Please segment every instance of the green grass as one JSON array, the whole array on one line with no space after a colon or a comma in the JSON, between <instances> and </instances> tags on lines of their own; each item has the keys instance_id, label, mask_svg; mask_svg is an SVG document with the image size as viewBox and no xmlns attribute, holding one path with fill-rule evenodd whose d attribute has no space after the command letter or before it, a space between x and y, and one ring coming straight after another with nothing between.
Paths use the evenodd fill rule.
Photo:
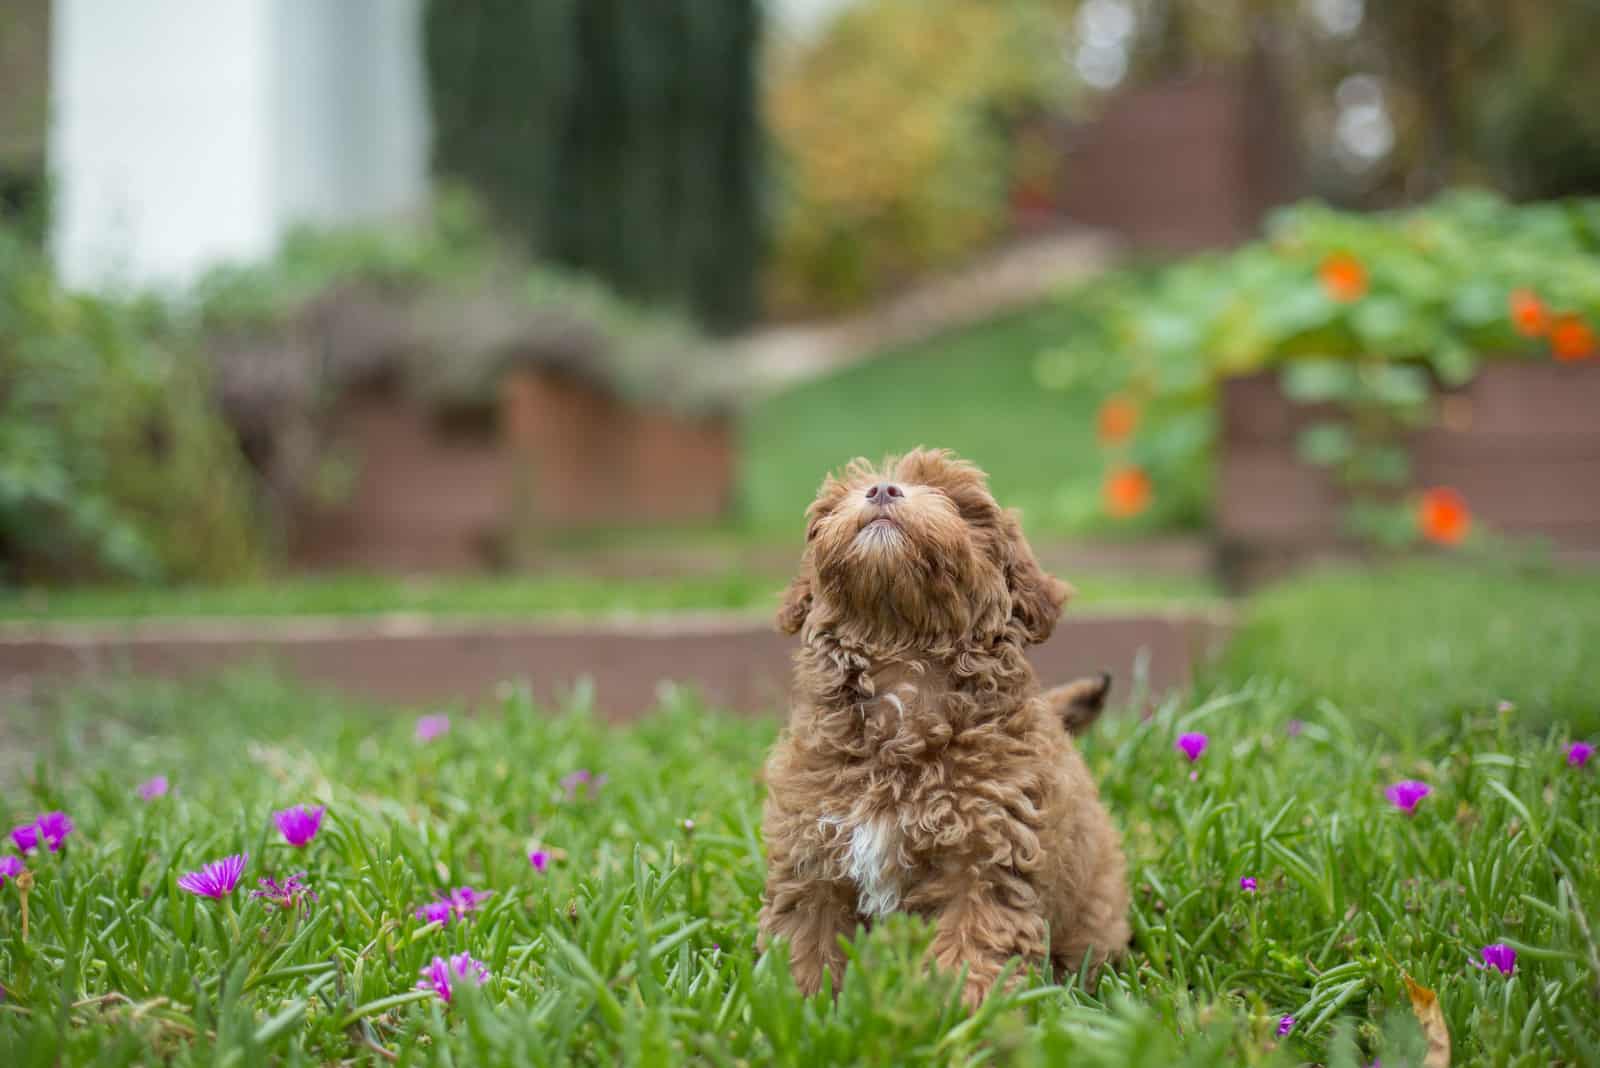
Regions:
<instances>
[{"instance_id":1,"label":"green grass","mask_svg":"<svg viewBox=\"0 0 1600 1068\"><path fill-rule=\"evenodd\" d=\"M285 579L268 584L210 587L73 589L0 594L0 619L70 619L208 616L370 615L388 613L447 615L602 616L622 614L691 611L747 611L774 607L784 584L780 578L737 572L716 575L665 579L611 579L577 576L519 577L491 576L411 579L356 575Z\"/></svg>"},{"instance_id":2,"label":"green grass","mask_svg":"<svg viewBox=\"0 0 1600 1068\"><path fill-rule=\"evenodd\" d=\"M1481 566L1473 569L1440 563L1363 571L1336 571L1303 578L1259 594L1249 602L1244 624L1215 673L1215 684L1233 688L1262 673L1293 682L1309 701L1330 701L1354 715L1426 722L1493 707L1503 699L1518 705L1517 715L1538 725L1563 720L1584 731L1600 730L1600 575Z\"/></svg>"},{"instance_id":3,"label":"green grass","mask_svg":"<svg viewBox=\"0 0 1600 1068\"><path fill-rule=\"evenodd\" d=\"M1561 733L1531 734L1481 706L1435 726L1406 726L1410 694L1395 694L1392 723L1360 721L1326 701L1307 711L1266 683L1103 721L1085 747L1130 850L1135 940L1130 956L1088 991L1071 976L1036 976L971 1017L957 1007L952 984L920 966L928 931L914 922L887 922L856 945L838 1002L799 999L778 956L755 957L754 922L763 874L756 772L776 724L711 715L683 699L628 730L602 726L580 708L552 718L518 696L428 745L414 740L410 716L297 693L253 675L198 688L119 685L12 712L6 727L46 739L35 775L0 792L0 822L61 808L78 825L62 853L34 859L28 939L22 939L16 882L0 888L0 1045L8 1065L378 1063L377 1044L406 1064L963 1064L1183 1066L1420 1063L1402 975L1438 992L1460 1065L1537 1066L1600 1061L1593 928L1600 918L1600 774L1564 764ZM303 870L319 898L302 921L238 894L219 903L178 891L178 874L236 851L251 854L245 880ZM419 970L434 956L465 952L488 963L493 979L447 1004L412 991ZM461 884L495 892L474 917L437 930L412 916L437 890ZM278 842L269 813L301 801L328 806L323 831L303 853ZM1405 776L1428 780L1435 792L1408 818L1384 801L1383 786ZM1511 978L1472 966L1482 945L1511 942L1521 955ZM567 799L558 781L577 767L610 775L598 796ZM1211 735L1193 776L1172 742L1185 729ZM134 797L134 784L158 772L171 777L173 793L149 804ZM557 854L548 874L536 874L524 857L536 845ZM1299 1021L1281 1045L1272 1030L1284 1013ZM1242 875L1259 879L1259 893L1240 893Z\"/></svg>"},{"instance_id":4,"label":"green grass","mask_svg":"<svg viewBox=\"0 0 1600 1068\"><path fill-rule=\"evenodd\" d=\"M1095 328L1097 287L1087 287L1064 298L902 348L770 398L751 413L746 424L741 506L752 535L793 537L802 527L802 515L826 472L859 455L874 460L921 445L950 448L987 470L998 501L1022 509L1030 535L1117 535L1169 525L1179 520L1159 501L1148 516L1128 525L1097 518L1102 461L1095 437L1095 415L1113 380L1108 363L1083 367L1081 383L1067 390L1042 390L1034 369L1040 352L1062 347Z\"/></svg>"},{"instance_id":5,"label":"green grass","mask_svg":"<svg viewBox=\"0 0 1600 1068\"><path fill-rule=\"evenodd\" d=\"M390 613L413 613L440 616L566 616L599 617L649 613L698 612L744 612L763 614L774 610L787 579L782 575L734 571L710 576L624 580L575 576L519 577L496 576L407 579L366 576L284 579L268 584L214 587L72 589L0 592L0 620L54 621L180 617L360 616ZM1092 575L1073 581L1079 592L1074 609L1203 601L1215 597L1215 587L1206 579L1157 576Z\"/></svg>"}]
</instances>

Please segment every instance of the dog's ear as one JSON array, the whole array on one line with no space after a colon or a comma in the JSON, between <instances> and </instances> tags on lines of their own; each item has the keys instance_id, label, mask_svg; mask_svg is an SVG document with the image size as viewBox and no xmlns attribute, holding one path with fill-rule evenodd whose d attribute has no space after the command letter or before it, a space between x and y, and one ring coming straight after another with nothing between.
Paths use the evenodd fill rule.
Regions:
<instances>
[{"instance_id":1,"label":"dog's ear","mask_svg":"<svg viewBox=\"0 0 1600 1068\"><path fill-rule=\"evenodd\" d=\"M1064 605L1074 591L1068 584L1043 572L1022 532L1018 515L1013 509L1004 513L1003 528L1010 547L1004 571L1012 605L1011 617L1017 624L1028 643L1037 644L1046 641L1051 635Z\"/></svg>"},{"instance_id":2,"label":"dog's ear","mask_svg":"<svg viewBox=\"0 0 1600 1068\"><path fill-rule=\"evenodd\" d=\"M809 612L813 601L812 586L809 577L803 571L792 582L785 592L776 618L777 626L781 632L792 635L800 631Z\"/></svg>"}]
</instances>

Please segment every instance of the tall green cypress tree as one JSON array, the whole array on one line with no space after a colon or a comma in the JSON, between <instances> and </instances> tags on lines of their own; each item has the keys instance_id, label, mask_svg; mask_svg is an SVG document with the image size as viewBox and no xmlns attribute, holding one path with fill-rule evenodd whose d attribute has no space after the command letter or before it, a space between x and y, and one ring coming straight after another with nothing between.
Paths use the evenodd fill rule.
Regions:
<instances>
[{"instance_id":1,"label":"tall green cypress tree","mask_svg":"<svg viewBox=\"0 0 1600 1068\"><path fill-rule=\"evenodd\" d=\"M637 299L681 307L710 329L726 331L746 324L757 311L761 223L762 141L757 96L761 0L429 0L425 39L435 128L435 170L477 187L503 225L521 234L534 255L592 273Z\"/></svg>"}]
</instances>

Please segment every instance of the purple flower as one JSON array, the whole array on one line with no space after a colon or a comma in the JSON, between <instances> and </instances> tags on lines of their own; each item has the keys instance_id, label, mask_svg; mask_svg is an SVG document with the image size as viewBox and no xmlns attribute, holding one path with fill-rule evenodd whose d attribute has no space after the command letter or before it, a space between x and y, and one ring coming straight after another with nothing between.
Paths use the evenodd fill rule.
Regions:
<instances>
[{"instance_id":1,"label":"purple flower","mask_svg":"<svg viewBox=\"0 0 1600 1068\"><path fill-rule=\"evenodd\" d=\"M300 849L311 842L318 832L325 809L322 805L311 809L302 805L273 813L273 820L288 844Z\"/></svg>"},{"instance_id":2,"label":"purple flower","mask_svg":"<svg viewBox=\"0 0 1600 1068\"><path fill-rule=\"evenodd\" d=\"M1251 876L1245 876L1240 878L1239 885L1242 892L1249 893L1254 893L1257 889L1257 880Z\"/></svg>"},{"instance_id":3,"label":"purple flower","mask_svg":"<svg viewBox=\"0 0 1600 1068\"><path fill-rule=\"evenodd\" d=\"M467 886L460 886L446 893L436 893L436 899L415 908L415 916L426 923L437 923L447 926L452 920L476 911L495 892L491 891L479 891Z\"/></svg>"},{"instance_id":4,"label":"purple flower","mask_svg":"<svg viewBox=\"0 0 1600 1068\"><path fill-rule=\"evenodd\" d=\"M1176 748L1184 754L1189 761L1193 762L1198 760L1207 747L1209 740L1207 735L1203 733L1184 733L1178 737L1175 744Z\"/></svg>"},{"instance_id":5,"label":"purple flower","mask_svg":"<svg viewBox=\"0 0 1600 1068\"><path fill-rule=\"evenodd\" d=\"M1295 1025L1295 1021L1293 1017L1289 1015L1284 1015L1279 1019L1276 1030L1277 1037L1283 1037L1288 1035Z\"/></svg>"},{"instance_id":6,"label":"purple flower","mask_svg":"<svg viewBox=\"0 0 1600 1068\"><path fill-rule=\"evenodd\" d=\"M1595 748L1592 744L1582 741L1571 742L1568 747L1566 757L1567 763L1571 766L1577 767L1586 765L1595 752Z\"/></svg>"},{"instance_id":7,"label":"purple flower","mask_svg":"<svg viewBox=\"0 0 1600 1068\"><path fill-rule=\"evenodd\" d=\"M451 725L450 716L443 714L421 716L416 722L415 731L415 736L418 741L425 743L430 742L449 732Z\"/></svg>"},{"instance_id":8,"label":"purple flower","mask_svg":"<svg viewBox=\"0 0 1600 1068\"><path fill-rule=\"evenodd\" d=\"M302 881L307 873L301 872L288 876L281 885L270 877L258 880L260 888L249 895L254 899L262 899L285 910L309 909L310 903L317 901L317 895L306 887Z\"/></svg>"},{"instance_id":9,"label":"purple flower","mask_svg":"<svg viewBox=\"0 0 1600 1068\"><path fill-rule=\"evenodd\" d=\"M1303 722L1297 719L1291 719L1285 726L1286 733L1291 737L1298 737L1302 733L1304 725Z\"/></svg>"},{"instance_id":10,"label":"purple flower","mask_svg":"<svg viewBox=\"0 0 1600 1068\"><path fill-rule=\"evenodd\" d=\"M568 774L559 780L568 800L573 800L581 793L587 797L593 797L607 784L608 778L607 774L594 775L587 769L579 769Z\"/></svg>"},{"instance_id":11,"label":"purple flower","mask_svg":"<svg viewBox=\"0 0 1600 1068\"><path fill-rule=\"evenodd\" d=\"M426 923L438 923L442 925L448 925L454 914L454 910L450 902L444 898L416 907L415 916Z\"/></svg>"},{"instance_id":12,"label":"purple flower","mask_svg":"<svg viewBox=\"0 0 1600 1068\"><path fill-rule=\"evenodd\" d=\"M1508 700L1500 700L1497 704L1496 708L1497 712L1504 715L1508 715L1514 713L1516 709L1515 704Z\"/></svg>"},{"instance_id":13,"label":"purple flower","mask_svg":"<svg viewBox=\"0 0 1600 1068\"><path fill-rule=\"evenodd\" d=\"M541 875L546 873L551 861L551 854L545 850L540 849L532 851L528 854L529 861L534 870Z\"/></svg>"},{"instance_id":14,"label":"purple flower","mask_svg":"<svg viewBox=\"0 0 1600 1068\"><path fill-rule=\"evenodd\" d=\"M1485 945L1480 952L1484 967L1493 967L1504 975L1509 976L1514 972L1517 954L1513 948L1502 943Z\"/></svg>"},{"instance_id":15,"label":"purple flower","mask_svg":"<svg viewBox=\"0 0 1600 1068\"><path fill-rule=\"evenodd\" d=\"M75 829L72 821L61 810L39 815L32 823L15 826L11 832L11 837L18 850L25 853L37 849L42 841L50 853L58 852L65 838Z\"/></svg>"},{"instance_id":16,"label":"purple flower","mask_svg":"<svg viewBox=\"0 0 1600 1068\"><path fill-rule=\"evenodd\" d=\"M430 964L421 970L422 979L416 984L416 989L431 990L447 1003L451 1002L454 983L463 980L470 980L479 987L489 979L487 965L465 953L452 956L448 961L441 957L435 956Z\"/></svg>"},{"instance_id":17,"label":"purple flower","mask_svg":"<svg viewBox=\"0 0 1600 1068\"><path fill-rule=\"evenodd\" d=\"M140 799L148 802L166 795L169 790L169 781L164 775L158 775L137 786L137 794Z\"/></svg>"},{"instance_id":18,"label":"purple flower","mask_svg":"<svg viewBox=\"0 0 1600 1068\"><path fill-rule=\"evenodd\" d=\"M467 886L460 886L449 892L448 901L458 916L475 911L493 895L493 891L479 891Z\"/></svg>"},{"instance_id":19,"label":"purple flower","mask_svg":"<svg viewBox=\"0 0 1600 1068\"><path fill-rule=\"evenodd\" d=\"M215 899L227 897L236 889L248 858L247 854L229 856L221 860L204 865L199 871L187 873L179 878L177 885L182 889L199 896Z\"/></svg>"},{"instance_id":20,"label":"purple flower","mask_svg":"<svg viewBox=\"0 0 1600 1068\"><path fill-rule=\"evenodd\" d=\"M1430 786L1423 782L1415 780L1405 780L1392 785L1386 789L1385 794L1390 802L1408 814L1412 814L1421 800L1428 796L1432 791Z\"/></svg>"},{"instance_id":21,"label":"purple flower","mask_svg":"<svg viewBox=\"0 0 1600 1068\"><path fill-rule=\"evenodd\" d=\"M3 887L7 878L13 878L19 875L25 870L25 866L21 858L15 856L7 855L0 858L0 887Z\"/></svg>"}]
</instances>

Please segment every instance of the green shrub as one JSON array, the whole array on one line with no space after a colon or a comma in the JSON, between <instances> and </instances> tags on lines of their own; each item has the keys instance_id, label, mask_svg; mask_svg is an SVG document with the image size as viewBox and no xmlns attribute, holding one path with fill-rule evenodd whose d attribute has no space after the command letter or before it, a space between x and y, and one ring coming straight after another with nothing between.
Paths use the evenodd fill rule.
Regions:
<instances>
[{"instance_id":1,"label":"green shrub","mask_svg":"<svg viewBox=\"0 0 1600 1068\"><path fill-rule=\"evenodd\" d=\"M1045 0L993 4L963 0L876 0L847 10L818 38L776 58L766 106L776 145L780 208L768 281L769 301L781 312L811 312L860 304L919 273L956 262L1001 232L1008 219L1008 184L1015 164L1009 124L1054 99L1061 84L1061 5Z\"/></svg>"},{"instance_id":2,"label":"green shrub","mask_svg":"<svg viewBox=\"0 0 1600 1068\"><path fill-rule=\"evenodd\" d=\"M233 438L212 407L207 377L195 351L157 307L66 293L40 255L8 232L0 231L0 583L101 579L226 579L250 576L260 563L260 545L253 531L248 478Z\"/></svg>"}]
</instances>

